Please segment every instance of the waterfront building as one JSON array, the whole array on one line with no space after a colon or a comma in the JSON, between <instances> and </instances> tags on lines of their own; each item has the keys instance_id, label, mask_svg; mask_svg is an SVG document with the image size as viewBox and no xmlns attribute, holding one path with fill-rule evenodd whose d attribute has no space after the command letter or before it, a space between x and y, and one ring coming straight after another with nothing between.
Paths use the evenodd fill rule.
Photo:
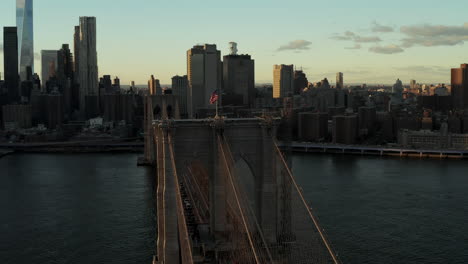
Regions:
<instances>
[{"instance_id":1,"label":"waterfront building","mask_svg":"<svg viewBox=\"0 0 468 264\"><path fill-rule=\"evenodd\" d=\"M460 68L452 69L451 72L451 82L453 101L453 107L456 109L468 109L468 64L462 64Z\"/></svg>"},{"instance_id":2,"label":"waterfront building","mask_svg":"<svg viewBox=\"0 0 468 264\"><path fill-rule=\"evenodd\" d=\"M358 112L359 118L359 128L360 130L364 130L364 134L369 135L370 135L374 134L375 130L376 120L377 119L376 114L376 108L374 107L360 107Z\"/></svg>"},{"instance_id":3,"label":"waterfront building","mask_svg":"<svg viewBox=\"0 0 468 264\"><path fill-rule=\"evenodd\" d=\"M18 66L18 42L17 27L4 27L3 32L3 51L5 83L4 85L7 92L7 99L8 103L12 103L19 100L19 89Z\"/></svg>"},{"instance_id":4,"label":"waterfront building","mask_svg":"<svg viewBox=\"0 0 468 264\"><path fill-rule=\"evenodd\" d=\"M332 129L333 139L333 143L338 144L354 144L357 142L358 134L358 117L355 115L345 116L341 115L333 117Z\"/></svg>"},{"instance_id":5,"label":"waterfront building","mask_svg":"<svg viewBox=\"0 0 468 264\"><path fill-rule=\"evenodd\" d=\"M19 69L21 80L27 80L27 68L30 67L33 74L34 72L34 41L33 34L34 36L33 27L33 0L16 0L16 18L18 33L18 51Z\"/></svg>"},{"instance_id":6,"label":"waterfront building","mask_svg":"<svg viewBox=\"0 0 468 264\"><path fill-rule=\"evenodd\" d=\"M99 109L99 102L98 98L93 98L99 96L98 75L96 39L96 17L80 17L79 36L79 50L78 75L80 87L79 89L80 99L80 112L87 117L94 115L94 109ZM87 112L86 106L89 106L93 110L88 113ZM90 100L86 100L87 97Z\"/></svg>"},{"instance_id":7,"label":"waterfront building","mask_svg":"<svg viewBox=\"0 0 468 264\"><path fill-rule=\"evenodd\" d=\"M255 89L255 62L252 60L250 55L237 55L237 45L235 48L231 48L234 52L229 55L223 57L223 76L224 86L222 100L223 98L223 105L247 106L251 106L253 105ZM235 43L230 44L234 45Z\"/></svg>"},{"instance_id":8,"label":"waterfront building","mask_svg":"<svg viewBox=\"0 0 468 264\"><path fill-rule=\"evenodd\" d=\"M45 91L46 85L46 84L49 80L50 77L55 77L55 74L57 70L58 63L58 51L56 50L42 50L41 53L41 74L42 86L42 91Z\"/></svg>"},{"instance_id":9,"label":"waterfront building","mask_svg":"<svg viewBox=\"0 0 468 264\"><path fill-rule=\"evenodd\" d=\"M289 97L293 95L294 83L294 65L281 65L274 65L273 75L274 79L273 86L273 98L280 98Z\"/></svg>"},{"instance_id":10,"label":"waterfront building","mask_svg":"<svg viewBox=\"0 0 468 264\"><path fill-rule=\"evenodd\" d=\"M51 93L53 94L48 94L46 98L46 109L47 107L46 116L47 116L46 120L46 124L49 129L56 129L59 125L63 124L64 114L63 95L62 95L58 93Z\"/></svg>"},{"instance_id":11,"label":"waterfront building","mask_svg":"<svg viewBox=\"0 0 468 264\"><path fill-rule=\"evenodd\" d=\"M188 113L187 103L188 93L188 80L187 75L181 76L176 76L172 77L172 93L179 98L180 113L182 117L187 117Z\"/></svg>"},{"instance_id":12,"label":"waterfront building","mask_svg":"<svg viewBox=\"0 0 468 264\"><path fill-rule=\"evenodd\" d=\"M299 113L298 120L298 134L299 140L312 142L323 141L327 138L328 134L328 113L318 113L306 112L304 113Z\"/></svg>"},{"instance_id":13,"label":"waterfront building","mask_svg":"<svg viewBox=\"0 0 468 264\"><path fill-rule=\"evenodd\" d=\"M406 148L433 149L449 149L464 150L468 149L468 134L456 134L448 133L447 123L443 123L440 131L434 132L426 130L421 131L407 130L400 131L398 139L398 144Z\"/></svg>"},{"instance_id":14,"label":"waterfront building","mask_svg":"<svg viewBox=\"0 0 468 264\"><path fill-rule=\"evenodd\" d=\"M199 109L214 108L210 102L210 97L216 90L220 90L222 87L222 70L221 53L214 44L205 44L203 45L197 45L187 51L187 74L189 83L188 96L188 107L189 117L193 117L197 116L197 112Z\"/></svg>"},{"instance_id":15,"label":"waterfront building","mask_svg":"<svg viewBox=\"0 0 468 264\"><path fill-rule=\"evenodd\" d=\"M5 131L6 130L26 129L32 127L32 110L31 105L16 104L12 105L4 105L2 108L3 119Z\"/></svg>"}]
</instances>

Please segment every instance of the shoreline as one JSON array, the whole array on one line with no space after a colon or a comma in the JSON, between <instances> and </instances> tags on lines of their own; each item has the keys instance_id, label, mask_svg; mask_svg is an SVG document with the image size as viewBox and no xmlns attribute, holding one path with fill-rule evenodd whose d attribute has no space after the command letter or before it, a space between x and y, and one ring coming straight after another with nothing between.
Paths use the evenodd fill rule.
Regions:
<instances>
[{"instance_id":1,"label":"shoreline","mask_svg":"<svg viewBox=\"0 0 468 264\"><path fill-rule=\"evenodd\" d=\"M289 147L293 153L303 153L320 154L341 155L365 156L380 157L390 157L414 159L456 159L460 160L464 159L468 159L468 150L464 150L424 149L391 148L385 147L377 147L354 145L356 146L346 145L321 144L293 142L289 144L280 143L280 146L284 148Z\"/></svg>"},{"instance_id":2,"label":"shoreline","mask_svg":"<svg viewBox=\"0 0 468 264\"><path fill-rule=\"evenodd\" d=\"M35 143L27 144L29 143L14 144L10 143L6 144L0 144L0 149L7 154L3 155L0 151L0 157L14 153L45 153L68 154L95 153L143 153L144 149L144 144L141 142L54 142L52 143Z\"/></svg>"}]
</instances>

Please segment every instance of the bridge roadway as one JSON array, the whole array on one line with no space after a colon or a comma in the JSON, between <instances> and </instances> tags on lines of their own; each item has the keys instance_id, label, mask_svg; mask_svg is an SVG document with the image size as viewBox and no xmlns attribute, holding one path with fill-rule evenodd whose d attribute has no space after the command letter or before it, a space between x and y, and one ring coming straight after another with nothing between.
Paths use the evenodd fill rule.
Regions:
<instances>
[{"instance_id":1,"label":"bridge roadway","mask_svg":"<svg viewBox=\"0 0 468 264\"><path fill-rule=\"evenodd\" d=\"M349 145L331 144L325 144L305 142L293 142L289 144L282 142L279 144L281 148L290 147L293 152L316 153L350 154L355 155L389 156L410 157L418 157L425 158L423 157L442 158L468 158L468 150L434 149L416 149L392 147L370 146Z\"/></svg>"}]
</instances>

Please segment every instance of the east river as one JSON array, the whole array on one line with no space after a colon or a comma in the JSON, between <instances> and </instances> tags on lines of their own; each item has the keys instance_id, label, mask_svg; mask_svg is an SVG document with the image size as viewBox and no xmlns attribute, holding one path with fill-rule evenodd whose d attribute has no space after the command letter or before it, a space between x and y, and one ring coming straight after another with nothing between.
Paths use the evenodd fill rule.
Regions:
<instances>
[{"instance_id":1,"label":"east river","mask_svg":"<svg viewBox=\"0 0 468 264\"><path fill-rule=\"evenodd\" d=\"M0 159L0 264L83 263L151 263L155 245L155 228L154 171L148 168L136 167L137 155L131 154L110 155L106 154L60 155L33 154L15 154ZM293 159L293 171L343 262L359 264L368 263L468 263L468 162L456 160L386 159L351 156L311 155L295 155Z\"/></svg>"}]
</instances>

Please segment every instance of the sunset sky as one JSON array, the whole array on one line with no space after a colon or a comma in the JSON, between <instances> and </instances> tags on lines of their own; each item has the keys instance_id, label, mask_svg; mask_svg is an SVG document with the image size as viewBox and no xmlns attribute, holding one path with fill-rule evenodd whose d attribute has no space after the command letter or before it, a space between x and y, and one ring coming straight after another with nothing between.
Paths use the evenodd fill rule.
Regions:
<instances>
[{"instance_id":1,"label":"sunset sky","mask_svg":"<svg viewBox=\"0 0 468 264\"><path fill-rule=\"evenodd\" d=\"M38 55L42 49L59 49L62 43L68 43L73 47L73 27L78 24L79 16L97 16L97 33L99 75L109 74L120 78L123 84L128 84L133 80L143 85L152 73L164 84L168 84L172 75L186 75L186 51L197 43L216 43L224 56L228 51L228 41L238 42L239 53L248 53L256 60L256 83L272 83L272 69L274 64L293 64L305 71L310 81L317 81L326 77L334 81L336 71L344 72L345 83L394 83L398 77L406 84L411 78L423 83L448 83L450 79L450 69L468 61L468 21L466 0L437 1L407 0L380 1L370 0L342 0L320 1L311 0L283 1L272 0L238 1L206 0L200 1L178 0L165 1L155 0L85 0L75 1L49 0L34 2L34 23L35 51ZM15 0L2 0L0 11L1 43L3 42L3 26L15 26ZM40 58L36 58L35 71L40 73ZM0 57L0 71L3 72L3 53Z\"/></svg>"}]
</instances>

